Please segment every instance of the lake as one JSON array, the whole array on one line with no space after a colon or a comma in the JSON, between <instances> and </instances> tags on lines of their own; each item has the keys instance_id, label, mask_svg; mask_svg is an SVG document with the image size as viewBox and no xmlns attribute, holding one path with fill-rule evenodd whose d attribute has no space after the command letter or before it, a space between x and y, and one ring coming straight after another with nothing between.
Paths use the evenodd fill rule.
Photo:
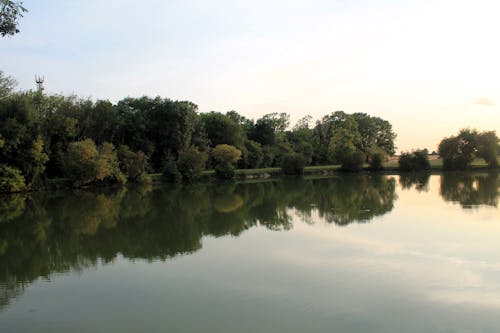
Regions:
<instances>
[{"instance_id":1,"label":"lake","mask_svg":"<svg viewBox=\"0 0 500 333\"><path fill-rule=\"evenodd\" d=\"M148 187L52 192L0 197L0 332L351 332L498 332L500 325L500 213L498 206L500 179L497 172L401 175L341 175L328 178L270 180L250 183L202 184L179 187Z\"/></svg>"}]
</instances>

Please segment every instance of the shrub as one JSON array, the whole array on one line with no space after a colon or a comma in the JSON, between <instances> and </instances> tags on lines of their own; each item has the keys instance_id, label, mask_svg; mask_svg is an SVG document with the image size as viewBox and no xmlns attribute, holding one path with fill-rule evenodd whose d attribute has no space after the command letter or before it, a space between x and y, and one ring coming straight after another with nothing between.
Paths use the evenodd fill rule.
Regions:
<instances>
[{"instance_id":1,"label":"shrub","mask_svg":"<svg viewBox=\"0 0 500 333\"><path fill-rule=\"evenodd\" d=\"M383 168L383 162L385 158L384 154L380 153L373 153L370 157L369 165L371 170L382 170Z\"/></svg>"},{"instance_id":2,"label":"shrub","mask_svg":"<svg viewBox=\"0 0 500 333\"><path fill-rule=\"evenodd\" d=\"M281 167L282 171L285 175L299 175L303 174L304 170L305 163L305 159L302 155L295 153L290 153L285 155L284 154Z\"/></svg>"},{"instance_id":3,"label":"shrub","mask_svg":"<svg viewBox=\"0 0 500 333\"><path fill-rule=\"evenodd\" d=\"M176 162L174 158L170 156L168 156L164 164L162 174L163 179L167 181L167 182L171 182L176 183L181 181L182 180L182 176L178 169Z\"/></svg>"},{"instance_id":4,"label":"shrub","mask_svg":"<svg viewBox=\"0 0 500 333\"><path fill-rule=\"evenodd\" d=\"M128 146L123 145L119 147L117 152L120 165L120 170L126 175L128 180L133 182L140 183L151 183L151 178L148 173L149 165L148 161L148 157L141 151L136 153L130 150Z\"/></svg>"},{"instance_id":5,"label":"shrub","mask_svg":"<svg viewBox=\"0 0 500 333\"><path fill-rule=\"evenodd\" d=\"M216 177L220 179L230 179L234 178L235 174L234 168L233 165L226 163L221 163L216 165L214 169Z\"/></svg>"},{"instance_id":6,"label":"shrub","mask_svg":"<svg viewBox=\"0 0 500 333\"><path fill-rule=\"evenodd\" d=\"M195 147L189 147L186 151L179 153L179 158L177 162L177 167L183 179L189 182L194 181L200 178L204 169L208 157L205 152L201 152Z\"/></svg>"},{"instance_id":7,"label":"shrub","mask_svg":"<svg viewBox=\"0 0 500 333\"><path fill-rule=\"evenodd\" d=\"M263 157L261 166L259 167L268 167L272 166L276 158L276 153L272 146L269 146L265 145L267 146L262 146Z\"/></svg>"},{"instance_id":8,"label":"shrub","mask_svg":"<svg viewBox=\"0 0 500 333\"><path fill-rule=\"evenodd\" d=\"M361 170L363 166L363 163L365 158L363 153L361 152L356 151L356 152L349 153L342 156L341 161L341 169L345 171L353 172L357 172Z\"/></svg>"},{"instance_id":9,"label":"shrub","mask_svg":"<svg viewBox=\"0 0 500 333\"><path fill-rule=\"evenodd\" d=\"M259 168L262 164L264 156L263 149L262 151L262 146L257 142L250 140L245 144L247 151L247 156L246 167L251 168Z\"/></svg>"},{"instance_id":10,"label":"shrub","mask_svg":"<svg viewBox=\"0 0 500 333\"><path fill-rule=\"evenodd\" d=\"M24 176L22 175L20 170L16 168L8 166L4 164L0 164L0 193L11 193L18 192L22 191L26 189L25 180Z\"/></svg>"},{"instance_id":11,"label":"shrub","mask_svg":"<svg viewBox=\"0 0 500 333\"><path fill-rule=\"evenodd\" d=\"M123 184L126 183L126 177L120 169L120 165L118 157L117 152L113 144L105 142L98 147L98 153L99 153L97 161L96 177L96 181L100 181Z\"/></svg>"},{"instance_id":12,"label":"shrub","mask_svg":"<svg viewBox=\"0 0 500 333\"><path fill-rule=\"evenodd\" d=\"M231 165L237 162L241 157L241 151L233 146L225 144L220 144L213 148L211 152L211 157L215 160L216 164L229 164Z\"/></svg>"},{"instance_id":13,"label":"shrub","mask_svg":"<svg viewBox=\"0 0 500 333\"><path fill-rule=\"evenodd\" d=\"M400 156L398 163L399 163L399 170L404 171L421 171L430 169L430 163L428 157L428 152L426 148L422 150L416 150L412 152L403 152Z\"/></svg>"},{"instance_id":14,"label":"shrub","mask_svg":"<svg viewBox=\"0 0 500 333\"><path fill-rule=\"evenodd\" d=\"M237 162L241 157L241 151L233 146L225 144L221 144L213 148L211 152L211 156L215 162L215 174L218 178L223 179L232 179L235 173L233 164Z\"/></svg>"},{"instance_id":15,"label":"shrub","mask_svg":"<svg viewBox=\"0 0 500 333\"><path fill-rule=\"evenodd\" d=\"M112 144L105 142L101 146L97 147L92 139L87 139L82 141L70 143L68 147L68 151L65 157L64 169L67 176L72 182L73 186L82 186L97 182L125 183L126 179L119 167L119 163L116 151Z\"/></svg>"}]
</instances>

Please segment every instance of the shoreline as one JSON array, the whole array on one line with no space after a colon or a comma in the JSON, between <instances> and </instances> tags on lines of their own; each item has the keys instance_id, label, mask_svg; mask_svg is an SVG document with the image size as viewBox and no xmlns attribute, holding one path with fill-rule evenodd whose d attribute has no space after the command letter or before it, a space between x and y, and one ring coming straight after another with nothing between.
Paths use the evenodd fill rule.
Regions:
<instances>
[{"instance_id":1,"label":"shoreline","mask_svg":"<svg viewBox=\"0 0 500 333\"><path fill-rule=\"evenodd\" d=\"M378 170L372 170L367 165L357 172L342 171L340 165L311 166L305 167L302 175L284 175L280 167L252 169L235 169L235 177L231 180L219 180L214 175L214 170L204 170L199 182L209 182L213 181L217 182L246 181L258 181L283 178L304 177L318 176L323 177L328 177L346 174L369 174L392 175L402 175L420 173L438 174L444 172L476 172L480 171L491 172L499 172L500 168L491 168L484 164L474 164L463 170L444 170L441 163L432 163L430 169L417 171L400 171L397 165L391 163ZM115 184L90 184L86 186L78 187L72 187L68 178L54 178L52 179L47 179L44 184L40 189L33 189L20 192L4 193L0 193L0 195L40 192L47 192L60 190L79 189L106 188L119 187L123 185ZM162 173L153 173L149 175L152 181L149 185L163 185L172 183L162 181ZM134 185L142 185L135 183L128 183L123 186ZM179 183L184 185L184 182Z\"/></svg>"}]
</instances>

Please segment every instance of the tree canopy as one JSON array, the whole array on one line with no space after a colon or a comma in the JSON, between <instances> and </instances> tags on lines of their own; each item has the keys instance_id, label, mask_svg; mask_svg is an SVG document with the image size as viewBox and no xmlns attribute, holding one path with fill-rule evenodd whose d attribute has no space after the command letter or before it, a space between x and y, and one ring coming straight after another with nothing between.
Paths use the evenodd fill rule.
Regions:
<instances>
[{"instance_id":1,"label":"tree canopy","mask_svg":"<svg viewBox=\"0 0 500 333\"><path fill-rule=\"evenodd\" d=\"M442 158L444 168L449 169L466 169L476 157L483 158L490 167L497 167L498 165L497 157L500 150L499 139L494 131L484 132L478 132L477 130L463 129L455 136L451 136L443 139L439 145L439 154Z\"/></svg>"},{"instance_id":2,"label":"tree canopy","mask_svg":"<svg viewBox=\"0 0 500 333\"><path fill-rule=\"evenodd\" d=\"M23 3L19 1L4 0L0 0L0 34L3 38L7 35L13 35L19 32L18 26L19 22L18 21L23 15L27 10L23 5Z\"/></svg>"}]
</instances>

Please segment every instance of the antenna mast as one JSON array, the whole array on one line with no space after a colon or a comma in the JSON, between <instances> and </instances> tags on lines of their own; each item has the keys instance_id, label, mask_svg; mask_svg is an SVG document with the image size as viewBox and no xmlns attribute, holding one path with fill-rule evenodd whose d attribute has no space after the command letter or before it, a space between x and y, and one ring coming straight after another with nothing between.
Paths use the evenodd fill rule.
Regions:
<instances>
[{"instance_id":1,"label":"antenna mast","mask_svg":"<svg viewBox=\"0 0 500 333\"><path fill-rule=\"evenodd\" d=\"M44 87L44 76L41 76L35 75L35 81L37 85L37 89L39 93L43 94L45 88Z\"/></svg>"}]
</instances>

